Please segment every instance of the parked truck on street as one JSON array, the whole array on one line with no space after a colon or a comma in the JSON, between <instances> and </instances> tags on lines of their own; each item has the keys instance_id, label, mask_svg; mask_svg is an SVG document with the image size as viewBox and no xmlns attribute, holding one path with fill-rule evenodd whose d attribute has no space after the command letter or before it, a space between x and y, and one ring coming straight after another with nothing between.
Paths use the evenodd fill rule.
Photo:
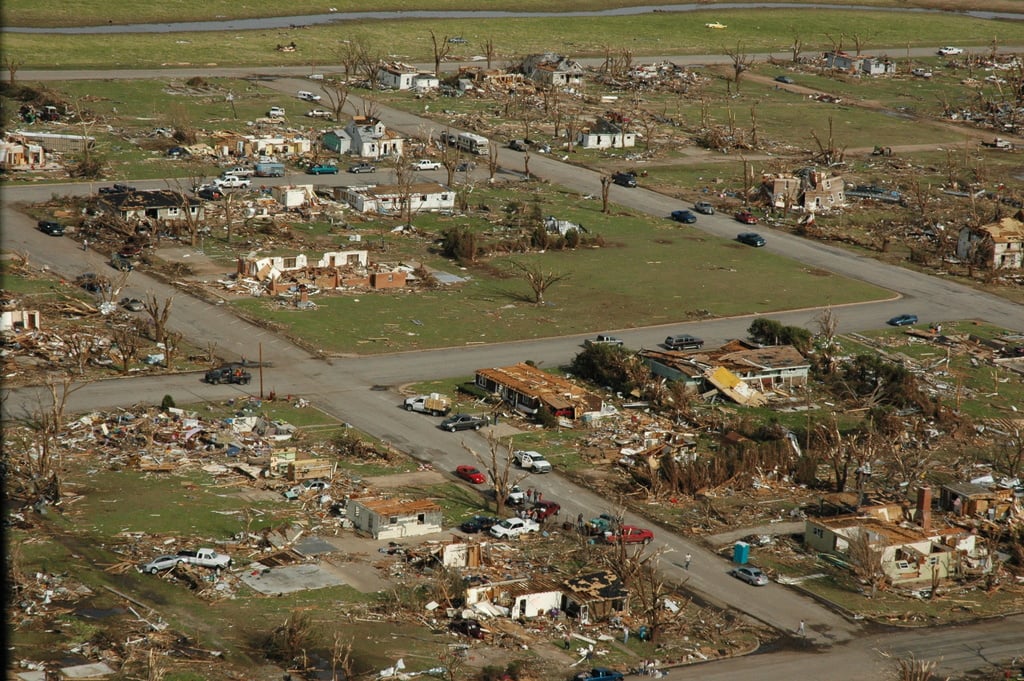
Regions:
<instances>
[{"instance_id":1,"label":"parked truck on street","mask_svg":"<svg viewBox=\"0 0 1024 681\"><path fill-rule=\"evenodd\" d=\"M437 393L432 393L428 395L423 395L407 398L404 402L404 408L408 411L414 411L424 413L428 413L435 416L441 416L446 415L450 412L452 407L450 399Z\"/></svg>"},{"instance_id":2,"label":"parked truck on street","mask_svg":"<svg viewBox=\"0 0 1024 681\"><path fill-rule=\"evenodd\" d=\"M237 365L225 365L206 372L204 378L205 383L216 384L225 383L246 385L251 382L252 376L250 372Z\"/></svg>"},{"instance_id":3,"label":"parked truck on street","mask_svg":"<svg viewBox=\"0 0 1024 681\"><path fill-rule=\"evenodd\" d=\"M203 567L219 569L225 569L231 566L232 560L229 556L217 553L214 549L206 548L202 548L195 551L179 551L177 555L186 563Z\"/></svg>"}]
</instances>

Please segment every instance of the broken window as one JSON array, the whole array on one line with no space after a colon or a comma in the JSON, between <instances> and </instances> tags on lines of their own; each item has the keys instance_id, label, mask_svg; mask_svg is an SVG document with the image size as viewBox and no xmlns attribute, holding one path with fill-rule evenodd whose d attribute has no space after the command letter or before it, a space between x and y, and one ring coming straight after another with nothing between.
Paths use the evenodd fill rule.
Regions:
<instances>
[{"instance_id":1,"label":"broken window","mask_svg":"<svg viewBox=\"0 0 1024 681\"><path fill-rule=\"evenodd\" d=\"M425 513L421 513L417 515L417 520L418 524L426 524Z\"/></svg>"},{"instance_id":2,"label":"broken window","mask_svg":"<svg viewBox=\"0 0 1024 681\"><path fill-rule=\"evenodd\" d=\"M297 257L284 257L283 260L283 268L288 269L293 269L297 267Z\"/></svg>"},{"instance_id":3,"label":"broken window","mask_svg":"<svg viewBox=\"0 0 1024 681\"><path fill-rule=\"evenodd\" d=\"M389 523L390 525L394 525L398 524L398 517L396 516L390 516L389 519Z\"/></svg>"}]
</instances>

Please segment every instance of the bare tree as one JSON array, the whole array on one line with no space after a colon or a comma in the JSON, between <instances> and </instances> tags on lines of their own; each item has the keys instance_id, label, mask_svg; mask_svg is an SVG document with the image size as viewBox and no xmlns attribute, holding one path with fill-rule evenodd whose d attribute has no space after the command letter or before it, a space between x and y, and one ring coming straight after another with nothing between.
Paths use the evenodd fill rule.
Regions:
<instances>
[{"instance_id":1,"label":"bare tree","mask_svg":"<svg viewBox=\"0 0 1024 681\"><path fill-rule=\"evenodd\" d=\"M869 598L874 598L879 587L884 586L886 577L882 560L884 550L884 546L880 540L872 538L872 534L867 528L857 528L854 534L849 537L847 556L856 574L870 586Z\"/></svg>"},{"instance_id":2,"label":"bare tree","mask_svg":"<svg viewBox=\"0 0 1024 681\"><path fill-rule=\"evenodd\" d=\"M557 273L543 270L540 264L534 263L529 264L511 260L511 265L520 272L529 285L533 293L533 302L538 305L543 304L546 291L554 284L570 277L569 273Z\"/></svg>"},{"instance_id":3,"label":"bare tree","mask_svg":"<svg viewBox=\"0 0 1024 681\"><path fill-rule=\"evenodd\" d=\"M818 154L814 156L814 159L827 165L834 165L842 162L845 156L845 152L846 146L840 147L835 143L833 132L834 128L833 123L833 119L830 115L828 120L829 128L827 142L823 143L818 137L815 131L811 129L810 133L818 147Z\"/></svg>"},{"instance_id":4,"label":"bare tree","mask_svg":"<svg viewBox=\"0 0 1024 681\"><path fill-rule=\"evenodd\" d=\"M439 41L432 29L430 34L432 45L435 68L435 73L440 78L440 67L441 63L450 53L452 46L447 35L443 37Z\"/></svg>"},{"instance_id":5,"label":"bare tree","mask_svg":"<svg viewBox=\"0 0 1024 681\"><path fill-rule=\"evenodd\" d=\"M79 375L84 374L86 366L92 356L94 337L93 333L72 333L71 335L64 338L64 346Z\"/></svg>"},{"instance_id":6,"label":"bare tree","mask_svg":"<svg viewBox=\"0 0 1024 681\"><path fill-rule=\"evenodd\" d=\"M165 333L164 340L165 368L171 369L173 357L177 354L183 339L183 333L169 330Z\"/></svg>"},{"instance_id":7,"label":"bare tree","mask_svg":"<svg viewBox=\"0 0 1024 681\"><path fill-rule=\"evenodd\" d=\"M4 68L8 69L9 79L9 84L13 87L16 83L16 77L17 73L24 64L24 59L16 59L6 55L3 59Z\"/></svg>"},{"instance_id":8,"label":"bare tree","mask_svg":"<svg viewBox=\"0 0 1024 681\"><path fill-rule=\"evenodd\" d=\"M733 80L735 84L737 94L740 90L740 82L743 73L748 70L755 60L753 56L745 53L741 45L738 41L735 50L725 50L732 63L732 68L734 73Z\"/></svg>"},{"instance_id":9,"label":"bare tree","mask_svg":"<svg viewBox=\"0 0 1024 681\"><path fill-rule=\"evenodd\" d=\"M127 374L130 368L130 364L135 358L141 345L141 332L135 319L127 323L114 325L111 330L112 340L111 351L122 365L122 374Z\"/></svg>"},{"instance_id":10,"label":"bare tree","mask_svg":"<svg viewBox=\"0 0 1024 681\"><path fill-rule=\"evenodd\" d=\"M799 63L803 48L803 42L800 33L794 29L793 40L790 47L792 58L792 62L795 64Z\"/></svg>"},{"instance_id":11,"label":"bare tree","mask_svg":"<svg viewBox=\"0 0 1024 681\"><path fill-rule=\"evenodd\" d=\"M813 449L825 459L832 467L834 483L834 491L843 492L846 488L852 456L851 447L844 439L834 415L829 422L819 422L811 431L811 441Z\"/></svg>"},{"instance_id":12,"label":"bare tree","mask_svg":"<svg viewBox=\"0 0 1024 681\"><path fill-rule=\"evenodd\" d=\"M609 194L612 181L611 177L603 174L600 178L601 186L602 213L606 214L609 213Z\"/></svg>"},{"instance_id":13,"label":"bare tree","mask_svg":"<svg viewBox=\"0 0 1024 681\"><path fill-rule=\"evenodd\" d=\"M399 217L403 220L405 225L411 226L412 206L412 187L415 181L415 173L408 158L404 156L396 156L394 160L393 168L395 176L395 186L399 204Z\"/></svg>"},{"instance_id":14,"label":"bare tree","mask_svg":"<svg viewBox=\"0 0 1024 681\"><path fill-rule=\"evenodd\" d=\"M484 51L486 58L486 66L488 70L492 68L492 63L495 57L495 46L492 39L488 38L484 44Z\"/></svg>"},{"instance_id":15,"label":"bare tree","mask_svg":"<svg viewBox=\"0 0 1024 681\"><path fill-rule=\"evenodd\" d=\"M172 296L165 299L161 305L155 294L149 293L143 303L145 312L149 315L151 321L153 333L153 339L156 344L161 345L165 343L167 322L169 317L174 297Z\"/></svg>"},{"instance_id":16,"label":"bare tree","mask_svg":"<svg viewBox=\"0 0 1024 681\"><path fill-rule=\"evenodd\" d=\"M840 348L837 340L838 320L830 305L825 307L815 320L818 327L818 341L815 345L819 358L821 370L826 373L831 373L836 367L836 356Z\"/></svg>"},{"instance_id":17,"label":"bare tree","mask_svg":"<svg viewBox=\"0 0 1024 681\"><path fill-rule=\"evenodd\" d=\"M499 517L504 517L507 499L513 487L526 478L526 473L519 474L513 467L513 445L511 439L504 445L495 438L488 436L487 440L489 451L485 456L480 454L463 442L462 447L474 457L487 474L495 496L496 512Z\"/></svg>"},{"instance_id":18,"label":"bare tree","mask_svg":"<svg viewBox=\"0 0 1024 681\"><path fill-rule=\"evenodd\" d=\"M321 86L335 121L341 121L344 114L344 108L348 101L350 90L348 82L335 79L324 81Z\"/></svg>"},{"instance_id":19,"label":"bare tree","mask_svg":"<svg viewBox=\"0 0 1024 681\"><path fill-rule=\"evenodd\" d=\"M489 145L488 152L487 165L489 176L489 182L493 184L496 173L499 167L499 159L497 146L492 144L493 145Z\"/></svg>"}]
</instances>

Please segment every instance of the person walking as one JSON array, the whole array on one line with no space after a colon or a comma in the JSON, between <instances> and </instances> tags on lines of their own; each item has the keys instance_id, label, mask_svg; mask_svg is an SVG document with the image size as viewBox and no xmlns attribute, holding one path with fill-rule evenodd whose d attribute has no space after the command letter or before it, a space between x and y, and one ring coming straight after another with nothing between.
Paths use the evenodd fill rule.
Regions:
<instances>
[{"instance_id":1,"label":"person walking","mask_svg":"<svg viewBox=\"0 0 1024 681\"><path fill-rule=\"evenodd\" d=\"M82 246L82 250L84 251L88 250L88 241L87 239L83 239Z\"/></svg>"},{"instance_id":2,"label":"person walking","mask_svg":"<svg viewBox=\"0 0 1024 681\"><path fill-rule=\"evenodd\" d=\"M692 554L688 553L687 553L684 558L684 569L685 569L689 570L692 559Z\"/></svg>"},{"instance_id":3,"label":"person walking","mask_svg":"<svg viewBox=\"0 0 1024 681\"><path fill-rule=\"evenodd\" d=\"M804 620L800 620L796 633L802 637L806 637L806 633L805 622Z\"/></svg>"}]
</instances>

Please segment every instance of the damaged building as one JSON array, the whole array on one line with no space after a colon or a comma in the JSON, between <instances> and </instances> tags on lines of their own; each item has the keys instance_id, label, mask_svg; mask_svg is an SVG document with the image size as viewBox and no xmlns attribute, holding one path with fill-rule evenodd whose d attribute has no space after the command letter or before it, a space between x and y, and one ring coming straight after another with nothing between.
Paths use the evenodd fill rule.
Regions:
<instances>
[{"instance_id":1,"label":"damaged building","mask_svg":"<svg viewBox=\"0 0 1024 681\"><path fill-rule=\"evenodd\" d=\"M347 506L347 513L357 531L365 532L375 539L396 539L436 533L442 531L443 514L441 507L429 500L352 499Z\"/></svg>"},{"instance_id":2,"label":"damaged building","mask_svg":"<svg viewBox=\"0 0 1024 681\"><path fill-rule=\"evenodd\" d=\"M765 174L762 179L762 192L772 206L782 209L799 209L809 212L822 212L846 206L845 191L845 182L842 177L808 168L793 173Z\"/></svg>"},{"instance_id":3,"label":"damaged building","mask_svg":"<svg viewBox=\"0 0 1024 681\"><path fill-rule=\"evenodd\" d=\"M475 385L497 395L514 410L529 415L535 415L544 407L557 416L578 420L586 413L602 411L603 401L600 396L589 392L564 378L550 374L526 363L519 363L511 366L476 370Z\"/></svg>"},{"instance_id":4,"label":"damaged building","mask_svg":"<svg viewBox=\"0 0 1024 681\"><path fill-rule=\"evenodd\" d=\"M338 200L344 202L361 213L375 213L385 215L401 214L407 201L409 213L430 212L452 210L455 205L455 192L447 186L433 182L419 182L407 186L397 185L381 185L357 187L335 187L335 195Z\"/></svg>"},{"instance_id":5,"label":"damaged building","mask_svg":"<svg viewBox=\"0 0 1024 681\"><path fill-rule=\"evenodd\" d=\"M98 201L100 208L117 216L125 222L144 222L170 224L191 221L202 221L204 217L204 203L199 199L187 196L179 191L165 189L161 190L136 190L103 194Z\"/></svg>"},{"instance_id":6,"label":"damaged building","mask_svg":"<svg viewBox=\"0 0 1024 681\"><path fill-rule=\"evenodd\" d=\"M580 63L567 57L552 53L530 55L524 58L522 66L522 73L540 87L561 87L581 85L585 71Z\"/></svg>"},{"instance_id":7,"label":"damaged building","mask_svg":"<svg viewBox=\"0 0 1024 681\"><path fill-rule=\"evenodd\" d=\"M1019 211L1014 217L1008 217L977 227L963 227L960 231L957 244L957 257L965 261L971 261L979 266L994 269L1024 269L1024 223L1021 219L1024 215Z\"/></svg>"},{"instance_id":8,"label":"damaged building","mask_svg":"<svg viewBox=\"0 0 1024 681\"><path fill-rule=\"evenodd\" d=\"M601 149L634 147L636 142L636 134L625 130L622 125L606 118L598 118L592 126L584 128L577 134L577 144L585 149Z\"/></svg>"}]
</instances>

